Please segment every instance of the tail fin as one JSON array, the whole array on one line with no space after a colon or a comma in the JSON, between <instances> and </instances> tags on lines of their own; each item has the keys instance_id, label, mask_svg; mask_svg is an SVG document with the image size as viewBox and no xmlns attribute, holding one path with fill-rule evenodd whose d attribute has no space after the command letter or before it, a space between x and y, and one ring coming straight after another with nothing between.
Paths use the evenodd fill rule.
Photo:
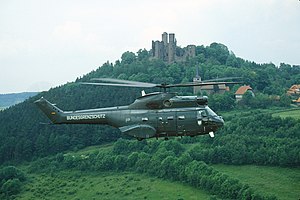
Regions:
<instances>
[{"instance_id":1,"label":"tail fin","mask_svg":"<svg viewBox=\"0 0 300 200\"><path fill-rule=\"evenodd\" d=\"M42 97L40 99L34 102L40 109L52 122L52 123L56 124L60 124L62 121L62 117L63 111L57 107L53 104L48 101Z\"/></svg>"}]
</instances>

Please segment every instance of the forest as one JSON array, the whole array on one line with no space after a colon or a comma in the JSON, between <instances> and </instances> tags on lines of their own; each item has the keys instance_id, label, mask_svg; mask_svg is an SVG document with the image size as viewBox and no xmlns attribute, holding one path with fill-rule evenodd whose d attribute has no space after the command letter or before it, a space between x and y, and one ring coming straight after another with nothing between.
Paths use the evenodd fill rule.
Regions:
<instances>
[{"instance_id":1,"label":"forest","mask_svg":"<svg viewBox=\"0 0 300 200\"><path fill-rule=\"evenodd\" d=\"M6 197L19 193L26 180L25 176L13 166L27 162L31 162L32 171L62 169L71 169L99 171L133 171L171 180L188 183L194 187L203 189L214 195L230 199L276 199L276 197L260 194L241 182L222 173L210 166L218 163L234 165L243 165L248 164L270 166L276 166L297 168L300 164L300 124L298 119L275 117L268 113L262 113L259 109L271 109L275 108L290 109L291 98L285 94L287 90L291 85L300 83L300 67L282 63L278 67L271 63L259 64L236 57L224 44L213 43L209 46L196 46L196 57L190 58L183 62L167 64L160 60L150 59L149 52L141 49L137 53L129 52L124 52L119 60L114 63L108 62L91 72L69 83L39 94L21 103L0 112L0 132L1 196ZM182 83L191 82L196 72L197 67L203 80L225 77L241 77L244 83L252 87L256 95L252 98L246 95L240 102L236 103L233 95L239 85L231 86L231 90L223 95L209 95L209 106L217 112L241 112L247 109L251 114L243 115L234 114L223 117L227 124L216 134L214 139L203 136L190 138L186 137L166 141L153 139L141 142L133 141L128 137L123 135L116 129L106 126L84 125L67 125L51 126L40 122L49 122L47 118L36 108L33 102L42 96L64 110L74 110L131 104L140 94L140 89L80 85L79 82L88 81L93 78L106 77L156 83ZM91 154L86 157L70 157L64 152L71 151L77 151L89 146L113 143L113 148L106 151L99 151ZM192 88L180 88L175 91L183 95L192 95ZM7 178L1 175L3 171L10 171L13 175ZM280 96L279 100L272 99L273 96ZM146 90L147 93L154 90Z\"/></svg>"}]
</instances>

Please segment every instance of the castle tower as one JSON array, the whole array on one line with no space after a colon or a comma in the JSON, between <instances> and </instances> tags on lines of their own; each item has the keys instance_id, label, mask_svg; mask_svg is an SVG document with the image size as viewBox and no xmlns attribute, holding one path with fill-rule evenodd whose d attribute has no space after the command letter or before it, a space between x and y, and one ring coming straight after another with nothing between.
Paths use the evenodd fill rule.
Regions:
<instances>
[{"instance_id":1,"label":"castle tower","mask_svg":"<svg viewBox=\"0 0 300 200\"><path fill-rule=\"evenodd\" d=\"M162 40L165 46L167 46L168 42L168 35L165 31L162 35Z\"/></svg>"},{"instance_id":2,"label":"castle tower","mask_svg":"<svg viewBox=\"0 0 300 200\"><path fill-rule=\"evenodd\" d=\"M170 33L169 36L169 43L175 43L175 34L174 33Z\"/></svg>"},{"instance_id":3,"label":"castle tower","mask_svg":"<svg viewBox=\"0 0 300 200\"><path fill-rule=\"evenodd\" d=\"M170 33L169 36L168 52L168 62L171 63L175 61L175 56L176 44L175 35L174 33Z\"/></svg>"},{"instance_id":4,"label":"castle tower","mask_svg":"<svg viewBox=\"0 0 300 200\"><path fill-rule=\"evenodd\" d=\"M165 49L163 42L159 41L152 41L152 45L153 57L157 59L162 59L163 61L164 57L164 53Z\"/></svg>"}]
</instances>

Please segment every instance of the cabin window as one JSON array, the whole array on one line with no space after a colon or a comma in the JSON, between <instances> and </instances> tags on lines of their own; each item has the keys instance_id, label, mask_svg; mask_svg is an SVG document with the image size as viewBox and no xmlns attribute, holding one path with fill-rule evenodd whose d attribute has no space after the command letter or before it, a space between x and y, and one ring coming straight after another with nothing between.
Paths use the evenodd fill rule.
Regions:
<instances>
[{"instance_id":1,"label":"cabin window","mask_svg":"<svg viewBox=\"0 0 300 200\"><path fill-rule=\"evenodd\" d=\"M148 119L149 118L146 117L142 118L142 121L148 121Z\"/></svg>"},{"instance_id":2,"label":"cabin window","mask_svg":"<svg viewBox=\"0 0 300 200\"><path fill-rule=\"evenodd\" d=\"M175 118L173 116L169 116L168 118L167 116L167 120L173 120Z\"/></svg>"},{"instance_id":3,"label":"cabin window","mask_svg":"<svg viewBox=\"0 0 300 200\"><path fill-rule=\"evenodd\" d=\"M165 107L171 107L172 106L172 102L168 100L165 100L163 103Z\"/></svg>"},{"instance_id":4,"label":"cabin window","mask_svg":"<svg viewBox=\"0 0 300 200\"><path fill-rule=\"evenodd\" d=\"M178 116L179 121L180 120L184 120L185 118L185 116L181 115L183 116Z\"/></svg>"}]
</instances>

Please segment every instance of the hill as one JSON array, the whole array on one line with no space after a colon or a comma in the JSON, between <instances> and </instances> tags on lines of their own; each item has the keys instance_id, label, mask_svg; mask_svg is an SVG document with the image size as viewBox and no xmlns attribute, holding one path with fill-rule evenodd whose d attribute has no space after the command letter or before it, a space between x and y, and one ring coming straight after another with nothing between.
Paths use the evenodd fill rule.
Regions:
<instances>
[{"instance_id":1,"label":"hill","mask_svg":"<svg viewBox=\"0 0 300 200\"><path fill-rule=\"evenodd\" d=\"M4 108L9 107L22 102L30 97L34 96L38 93L36 92L21 92L23 93L18 93L4 94L0 94L0 108Z\"/></svg>"},{"instance_id":2,"label":"hill","mask_svg":"<svg viewBox=\"0 0 300 200\"><path fill-rule=\"evenodd\" d=\"M67 170L71 169L103 172L112 171L131 171L174 181L186 182L191 186L205 191L212 195L232 199L277 199L267 194L262 194L245 183L223 173L212 166L216 164L239 165L255 165L296 168L300 165L299 147L300 139L300 124L298 118L284 118L278 117L267 111L261 111L276 106L282 110L289 109L289 99L285 94L290 85L300 82L300 66L291 66L287 64L276 66L271 63L265 64L258 64L238 58L228 50L225 45L214 43L207 47L201 46L196 46L196 57L187 59L182 62L167 64L159 60L149 59L149 51L141 50L136 53L128 52L123 53L120 61L105 64L75 81L39 94L5 110L0 112L0 163L4 165L22 163L29 160L31 167L31 171L43 171L48 174L54 173L58 170ZM191 81L198 66L200 66L200 74L205 79L220 77L242 77L246 84L250 84L257 96L251 100L247 99L235 104L233 91L238 87L234 85L231 91L223 95L210 95L209 104L214 110L223 112L226 124L216 135L214 139L204 136L192 138L185 137L179 140L163 141L150 140L142 143L118 138L127 138L117 130L107 126L87 125L68 125L50 126L38 123L49 121L37 108L32 102L43 96L65 110L72 110L122 105L130 104L140 93L139 89L81 85L77 82L87 81L92 78L107 77L157 83L182 83ZM1 176L1 195L6 195L14 188L18 188L12 194L19 192L22 185L27 183L15 176L9 177ZM92 152L87 156L70 156L62 154L70 150L77 151L88 146L106 144L113 144L101 152ZM176 90L181 94L191 95L192 88L184 88ZM281 95L280 101L271 101L269 95ZM3 168L4 173L12 169ZM240 112L247 108L247 113Z\"/></svg>"},{"instance_id":3,"label":"hill","mask_svg":"<svg viewBox=\"0 0 300 200\"><path fill-rule=\"evenodd\" d=\"M56 153L74 148L79 149L91 145L101 144L107 142L114 141L121 136L119 131L105 126L87 126L83 125L59 126L45 126L38 122L49 122L34 105L33 101L43 96L60 107L65 110L71 110L102 107L121 105L125 105L131 103L140 93L139 89L125 88L103 87L95 87L76 84L80 81L86 81L96 77L108 77L158 83L179 83L191 81L196 71L196 67L200 66L200 75L205 79L228 76L233 77L242 77L246 84L250 84L256 93L261 93L259 102L245 102L240 106L246 106L265 107L273 104L263 95L270 94L284 96L286 89L300 80L300 66L291 66L287 64L282 64L278 67L272 64L257 64L253 62L246 61L237 57L227 49L225 45L213 43L209 47L199 46L196 47L196 57L178 63L166 64L160 60L150 59L148 51L144 50L139 50L137 54L130 52L123 53L121 57L121 61L117 60L114 64L110 63L106 63L97 69L78 79L73 83L69 83L40 94L8 109L0 113L0 147L0 163L13 160L15 161L30 160L34 157L38 157ZM236 106L233 100L233 92L222 96L218 95L210 97L209 103L212 108L216 110L229 110ZM177 91L182 94L192 94L192 88L184 88ZM274 104L278 106L286 106L285 102L275 102Z\"/></svg>"},{"instance_id":4,"label":"hill","mask_svg":"<svg viewBox=\"0 0 300 200\"><path fill-rule=\"evenodd\" d=\"M299 168L289 168L246 165L242 166L226 165L222 164L209 166L201 161L193 160L192 144L182 144L184 140L176 139L165 141L147 140L146 142L130 141L121 139L113 144L91 147L75 152L69 152L52 157L48 157L20 166L26 174L27 180L22 191L17 195L18 199L42 198L53 199L95 198L108 199L203 199L218 199L218 197L233 199L297 199L299 180Z\"/></svg>"}]
</instances>

